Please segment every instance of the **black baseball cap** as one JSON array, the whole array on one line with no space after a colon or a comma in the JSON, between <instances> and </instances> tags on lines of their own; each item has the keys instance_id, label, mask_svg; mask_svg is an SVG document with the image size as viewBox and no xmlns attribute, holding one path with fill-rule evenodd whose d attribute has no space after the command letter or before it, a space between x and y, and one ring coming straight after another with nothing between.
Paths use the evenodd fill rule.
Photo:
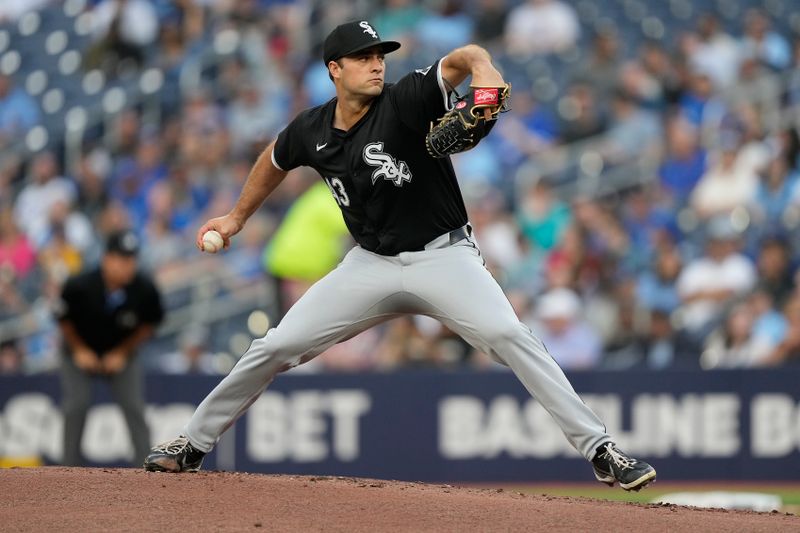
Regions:
<instances>
[{"instance_id":1,"label":"black baseball cap","mask_svg":"<svg viewBox=\"0 0 800 533\"><path fill-rule=\"evenodd\" d=\"M383 41L367 20L347 22L338 26L326 37L323 47L323 59L326 65L331 61L353 54L362 50L379 45L384 53L390 53L401 47L400 43L395 41Z\"/></svg>"},{"instance_id":2,"label":"black baseball cap","mask_svg":"<svg viewBox=\"0 0 800 533\"><path fill-rule=\"evenodd\" d=\"M132 230L122 230L111 233L108 237L106 243L106 253L112 253L130 257L134 257L138 254L140 246L140 239Z\"/></svg>"}]
</instances>

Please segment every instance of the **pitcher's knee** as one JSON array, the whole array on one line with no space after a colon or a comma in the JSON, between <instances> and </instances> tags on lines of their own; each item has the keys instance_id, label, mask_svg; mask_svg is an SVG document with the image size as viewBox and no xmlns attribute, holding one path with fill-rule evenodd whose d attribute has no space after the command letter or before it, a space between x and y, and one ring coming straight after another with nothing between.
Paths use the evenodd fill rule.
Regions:
<instances>
[{"instance_id":1,"label":"pitcher's knee","mask_svg":"<svg viewBox=\"0 0 800 533\"><path fill-rule=\"evenodd\" d=\"M490 347L497 351L502 352L504 347L520 342L521 339L530 334L526 326L517 321L508 321L492 325L483 332L483 336L486 340Z\"/></svg>"},{"instance_id":2,"label":"pitcher's knee","mask_svg":"<svg viewBox=\"0 0 800 533\"><path fill-rule=\"evenodd\" d=\"M494 360L507 366L512 366L510 362L514 359L547 355L547 352L542 342L532 332L529 327L518 321L509 324L505 323L484 333L484 337L486 345L485 350Z\"/></svg>"},{"instance_id":3,"label":"pitcher's knee","mask_svg":"<svg viewBox=\"0 0 800 533\"><path fill-rule=\"evenodd\" d=\"M283 372L301 363L301 355L308 350L307 343L300 339L293 341L283 336L275 334L275 330L271 329L264 337L254 340L250 347L239 362L248 366L261 367L266 366L275 369L275 372Z\"/></svg>"}]
</instances>

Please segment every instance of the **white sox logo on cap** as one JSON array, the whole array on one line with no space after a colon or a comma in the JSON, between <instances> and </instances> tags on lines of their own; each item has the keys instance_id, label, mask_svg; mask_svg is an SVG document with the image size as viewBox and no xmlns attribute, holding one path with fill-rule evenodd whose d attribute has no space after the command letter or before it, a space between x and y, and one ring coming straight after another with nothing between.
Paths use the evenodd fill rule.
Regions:
<instances>
[{"instance_id":1,"label":"white sox logo on cap","mask_svg":"<svg viewBox=\"0 0 800 533\"><path fill-rule=\"evenodd\" d=\"M400 43L395 41L382 41L377 32L369 22L365 20L344 23L336 27L326 38L323 45L323 60L326 65L331 61L378 46L384 54L392 52L400 47Z\"/></svg>"},{"instance_id":2,"label":"white sox logo on cap","mask_svg":"<svg viewBox=\"0 0 800 533\"><path fill-rule=\"evenodd\" d=\"M364 28L364 33L365 33L369 34L372 38L377 39L378 39L378 37L377 33L371 26L368 21L361 21L359 24L360 27Z\"/></svg>"}]
</instances>

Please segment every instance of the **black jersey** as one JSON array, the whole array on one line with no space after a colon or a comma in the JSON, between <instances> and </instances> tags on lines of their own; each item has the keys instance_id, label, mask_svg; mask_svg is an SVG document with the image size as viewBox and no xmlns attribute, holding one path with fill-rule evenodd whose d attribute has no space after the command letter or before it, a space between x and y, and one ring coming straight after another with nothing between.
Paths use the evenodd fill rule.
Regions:
<instances>
[{"instance_id":1,"label":"black jersey","mask_svg":"<svg viewBox=\"0 0 800 533\"><path fill-rule=\"evenodd\" d=\"M101 356L125 340L140 326L144 324L156 325L161 322L164 314L158 290L150 278L142 273L138 273L128 285L112 293L107 293L100 267L77 275L67 280L62 290L61 300L55 311L57 320L69 320L73 325L78 335L88 347Z\"/></svg>"},{"instance_id":2,"label":"black jersey","mask_svg":"<svg viewBox=\"0 0 800 533\"><path fill-rule=\"evenodd\" d=\"M441 78L441 60L430 67L412 72L393 84L386 84L381 94L374 99L365 115L347 132L335 129L333 125L336 98L320 106L303 111L278 135L273 152L273 162L279 169L288 170L304 165L312 167L323 177L342 211L345 223L358 244L369 251L384 255L394 255L406 251L418 251L436 237L467 224L467 213L450 158L434 159L428 155L424 141L431 122L443 115L449 106L448 95Z\"/></svg>"}]
</instances>

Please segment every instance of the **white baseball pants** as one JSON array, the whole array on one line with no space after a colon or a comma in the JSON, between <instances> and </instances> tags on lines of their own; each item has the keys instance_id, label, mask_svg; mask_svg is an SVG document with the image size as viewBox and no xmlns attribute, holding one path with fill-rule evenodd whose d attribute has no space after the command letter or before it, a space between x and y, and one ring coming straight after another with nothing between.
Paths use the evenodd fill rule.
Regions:
<instances>
[{"instance_id":1,"label":"white baseball pants","mask_svg":"<svg viewBox=\"0 0 800 533\"><path fill-rule=\"evenodd\" d=\"M222 380L199 406L185 429L185 434L194 446L203 451L210 451L224 432L246 411L278 373L310 360L331 346L352 337L374 325L404 313L428 315L440 321L474 346L510 367L526 388L554 418L572 445L587 459L592 459L598 446L610 439L602 422L580 398L541 342L517 317L501 288L485 267L477 245L471 237L450 245L445 234L418 252L405 252L395 256L381 256L355 246L332 272L316 283L288 312L278 326L254 341L227 377Z\"/></svg>"}]
</instances>

